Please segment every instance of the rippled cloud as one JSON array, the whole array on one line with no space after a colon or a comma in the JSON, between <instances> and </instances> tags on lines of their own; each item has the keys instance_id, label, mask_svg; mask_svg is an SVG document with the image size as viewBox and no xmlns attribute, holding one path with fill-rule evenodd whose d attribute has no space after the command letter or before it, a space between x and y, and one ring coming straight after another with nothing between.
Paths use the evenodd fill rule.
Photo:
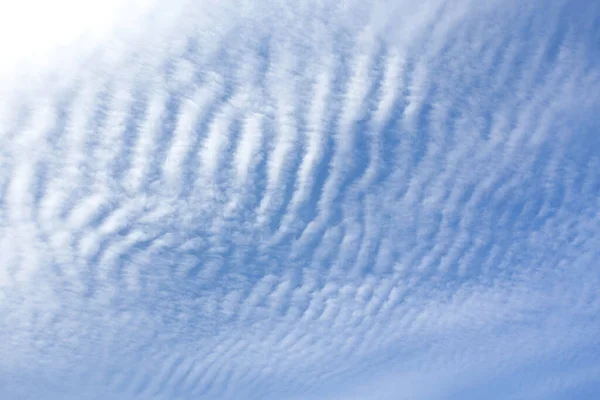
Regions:
<instances>
[{"instance_id":1,"label":"rippled cloud","mask_svg":"<svg viewBox=\"0 0 600 400\"><path fill-rule=\"evenodd\" d=\"M526 399L595 399L600 391L600 213L600 109L599 6L585 1L312 1L131 1L83 10L73 2L60 0L60 8L18 8L3 35L7 62L0 73L0 397L10 399Z\"/></svg>"}]
</instances>

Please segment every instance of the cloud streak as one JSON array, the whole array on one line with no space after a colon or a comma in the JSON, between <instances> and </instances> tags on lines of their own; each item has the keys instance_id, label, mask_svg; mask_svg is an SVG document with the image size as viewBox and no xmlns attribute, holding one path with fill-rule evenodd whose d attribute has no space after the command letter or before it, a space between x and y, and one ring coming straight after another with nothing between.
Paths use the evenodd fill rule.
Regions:
<instances>
[{"instance_id":1,"label":"cloud streak","mask_svg":"<svg viewBox=\"0 0 600 400\"><path fill-rule=\"evenodd\" d=\"M448 2L431 0L420 6L407 2L320 2L238 1L165 4L158 2L141 16L141 30L118 23L108 39L75 43L42 64L33 62L1 82L0 121L0 311L0 394L6 398L224 399L302 399L480 398L485 386L493 389L492 398L584 398L598 389L597 375L600 298L597 293L600 247L598 126L600 75L594 46L600 9L584 2ZM82 48L81 59L70 54Z\"/></svg>"}]
</instances>

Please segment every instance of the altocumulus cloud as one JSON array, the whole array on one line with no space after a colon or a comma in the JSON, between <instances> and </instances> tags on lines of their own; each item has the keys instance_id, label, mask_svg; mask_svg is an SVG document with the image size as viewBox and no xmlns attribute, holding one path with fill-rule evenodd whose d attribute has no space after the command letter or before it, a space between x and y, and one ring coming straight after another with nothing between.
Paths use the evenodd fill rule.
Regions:
<instances>
[{"instance_id":1,"label":"altocumulus cloud","mask_svg":"<svg viewBox=\"0 0 600 400\"><path fill-rule=\"evenodd\" d=\"M88 5L62 0L50 6L42 1L2 7L0 108L0 398L5 399L540 399L597 399L600 394L600 36L600 3L592 1L492 0L268 1L113 1Z\"/></svg>"}]
</instances>

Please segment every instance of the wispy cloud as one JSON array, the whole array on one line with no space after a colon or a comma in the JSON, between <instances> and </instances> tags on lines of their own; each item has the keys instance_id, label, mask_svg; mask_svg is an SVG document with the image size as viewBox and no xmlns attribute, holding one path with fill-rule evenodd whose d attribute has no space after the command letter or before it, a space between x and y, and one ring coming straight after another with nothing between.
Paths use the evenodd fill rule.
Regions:
<instances>
[{"instance_id":1,"label":"wispy cloud","mask_svg":"<svg viewBox=\"0 0 600 400\"><path fill-rule=\"evenodd\" d=\"M124 11L111 20L111 30L90 35L73 24L68 47L44 47L44 60L14 57L17 68L3 68L0 83L0 376L0 398L223 399L317 399L590 398L597 389L600 237L600 142L597 137L600 99L597 5L577 1L477 2L331 2L233 1L221 2L130 4L138 13L132 28Z\"/></svg>"}]
</instances>

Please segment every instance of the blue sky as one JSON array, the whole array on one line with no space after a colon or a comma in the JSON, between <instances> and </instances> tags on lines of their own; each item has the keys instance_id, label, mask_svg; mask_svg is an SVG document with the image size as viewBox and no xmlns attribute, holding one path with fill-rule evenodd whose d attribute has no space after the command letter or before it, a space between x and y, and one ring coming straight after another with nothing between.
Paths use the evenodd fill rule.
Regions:
<instances>
[{"instance_id":1,"label":"blue sky","mask_svg":"<svg viewBox=\"0 0 600 400\"><path fill-rule=\"evenodd\" d=\"M600 47L600 3L590 1L410 0L352 1L92 1L87 8L72 0L0 5L0 48L6 61L0 72L0 399L283 399L298 400L497 399L590 400L600 398Z\"/></svg>"}]
</instances>

